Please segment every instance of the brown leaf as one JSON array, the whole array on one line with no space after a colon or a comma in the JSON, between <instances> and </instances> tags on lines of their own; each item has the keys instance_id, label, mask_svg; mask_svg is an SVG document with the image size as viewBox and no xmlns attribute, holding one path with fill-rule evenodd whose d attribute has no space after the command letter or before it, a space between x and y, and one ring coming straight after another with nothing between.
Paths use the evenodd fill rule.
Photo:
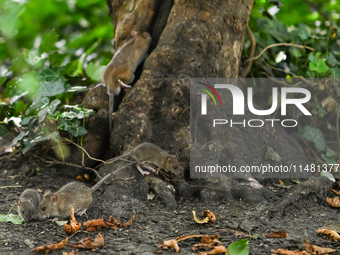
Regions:
<instances>
[{"instance_id":1,"label":"brown leaf","mask_svg":"<svg viewBox=\"0 0 340 255\"><path fill-rule=\"evenodd\" d=\"M326 235L327 238L333 241L340 241L340 236L336 231L328 229L320 229L315 232L318 234Z\"/></svg>"},{"instance_id":2,"label":"brown leaf","mask_svg":"<svg viewBox=\"0 0 340 255\"><path fill-rule=\"evenodd\" d=\"M219 238L219 234L218 236L217 234L212 236L206 235L202 236L201 241L201 243L206 244L217 244L215 243L223 244L218 240Z\"/></svg>"},{"instance_id":3,"label":"brown leaf","mask_svg":"<svg viewBox=\"0 0 340 255\"><path fill-rule=\"evenodd\" d=\"M272 255L311 255L305 251L294 250L294 251L289 250L285 249L280 249L276 250L272 250Z\"/></svg>"},{"instance_id":4,"label":"brown leaf","mask_svg":"<svg viewBox=\"0 0 340 255\"><path fill-rule=\"evenodd\" d=\"M307 240L304 241L306 248L307 252L310 254L323 254L332 253L338 250L331 249L331 248L315 246L310 245Z\"/></svg>"},{"instance_id":5,"label":"brown leaf","mask_svg":"<svg viewBox=\"0 0 340 255\"><path fill-rule=\"evenodd\" d=\"M78 255L78 253L72 250L70 253L64 252L63 251L63 255Z\"/></svg>"},{"instance_id":6,"label":"brown leaf","mask_svg":"<svg viewBox=\"0 0 340 255\"><path fill-rule=\"evenodd\" d=\"M74 209L72 205L71 207L70 223L69 225L65 223L64 226L64 231L65 231L67 235L71 235L77 232L80 228L81 227L81 223L78 223L75 218L74 213Z\"/></svg>"},{"instance_id":7,"label":"brown leaf","mask_svg":"<svg viewBox=\"0 0 340 255\"><path fill-rule=\"evenodd\" d=\"M203 235L199 235L196 234L192 235L187 235L181 236L176 238L175 240L179 242L180 241L182 241L186 239L193 238L199 238L203 237Z\"/></svg>"},{"instance_id":8,"label":"brown leaf","mask_svg":"<svg viewBox=\"0 0 340 255\"><path fill-rule=\"evenodd\" d=\"M194 210L192 211L195 222L201 224L208 223L209 219L209 217L204 218L206 219L201 220L197 218L196 213Z\"/></svg>"},{"instance_id":9,"label":"brown leaf","mask_svg":"<svg viewBox=\"0 0 340 255\"><path fill-rule=\"evenodd\" d=\"M59 250L65 248L65 244L67 243L69 238L67 238L65 239L60 242L55 244L51 244L46 246L41 246L34 248L34 250L32 251L38 252L40 251L45 252L46 255L49 251Z\"/></svg>"},{"instance_id":10,"label":"brown leaf","mask_svg":"<svg viewBox=\"0 0 340 255\"><path fill-rule=\"evenodd\" d=\"M327 203L334 207L340 207L340 202L339 197L330 198L328 197L327 196L326 201Z\"/></svg>"},{"instance_id":11,"label":"brown leaf","mask_svg":"<svg viewBox=\"0 0 340 255\"><path fill-rule=\"evenodd\" d=\"M208 210L204 212L203 211L202 215L207 216L212 223L215 224L216 220L216 216L210 211Z\"/></svg>"},{"instance_id":12,"label":"brown leaf","mask_svg":"<svg viewBox=\"0 0 340 255\"><path fill-rule=\"evenodd\" d=\"M93 249L95 248L104 246L104 237L101 235L103 234L98 233L98 234L95 240L94 240L91 238L82 239L80 242L76 243L70 243L66 245L68 246L79 249Z\"/></svg>"},{"instance_id":13,"label":"brown leaf","mask_svg":"<svg viewBox=\"0 0 340 255\"><path fill-rule=\"evenodd\" d=\"M221 245L222 246L215 246L212 251L208 252L199 252L200 255L212 255L221 253L225 253L227 252L227 248L225 246Z\"/></svg>"},{"instance_id":14,"label":"brown leaf","mask_svg":"<svg viewBox=\"0 0 340 255\"><path fill-rule=\"evenodd\" d=\"M340 191L337 191L333 189L330 190L333 191L338 197L340 195Z\"/></svg>"},{"instance_id":15,"label":"brown leaf","mask_svg":"<svg viewBox=\"0 0 340 255\"><path fill-rule=\"evenodd\" d=\"M164 241L158 245L160 246L159 247L163 249L168 249L168 247L170 247L174 248L176 253L179 253L180 251L180 247L179 249L178 243L176 239L172 239L170 240Z\"/></svg>"},{"instance_id":16,"label":"brown leaf","mask_svg":"<svg viewBox=\"0 0 340 255\"><path fill-rule=\"evenodd\" d=\"M194 244L192 250L195 252L199 250L200 249L204 249L208 250L209 249L213 249L214 245L213 243L208 244L206 243L200 243L198 244Z\"/></svg>"},{"instance_id":17,"label":"brown leaf","mask_svg":"<svg viewBox=\"0 0 340 255\"><path fill-rule=\"evenodd\" d=\"M84 225L87 231L92 232L97 231L102 227L109 228L108 224L102 219L93 219L95 220L91 220L84 223Z\"/></svg>"},{"instance_id":18,"label":"brown leaf","mask_svg":"<svg viewBox=\"0 0 340 255\"><path fill-rule=\"evenodd\" d=\"M118 226L126 227L131 226L135 217L135 213L129 220L128 222L124 223L122 223L117 220L112 216L110 214L108 222L114 224Z\"/></svg>"},{"instance_id":19,"label":"brown leaf","mask_svg":"<svg viewBox=\"0 0 340 255\"><path fill-rule=\"evenodd\" d=\"M287 234L283 231L279 231L275 232L273 231L268 234L264 236L267 236L265 237L276 238L287 238Z\"/></svg>"}]
</instances>

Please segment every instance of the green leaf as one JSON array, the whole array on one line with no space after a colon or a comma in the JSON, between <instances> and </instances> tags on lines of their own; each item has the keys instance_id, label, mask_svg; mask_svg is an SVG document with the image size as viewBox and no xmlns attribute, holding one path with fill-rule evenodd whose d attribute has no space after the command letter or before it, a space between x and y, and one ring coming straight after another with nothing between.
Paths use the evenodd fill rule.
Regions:
<instances>
[{"instance_id":1,"label":"green leaf","mask_svg":"<svg viewBox=\"0 0 340 255\"><path fill-rule=\"evenodd\" d=\"M100 81L105 68L105 66L100 65L96 65L92 62L90 62L86 68L85 71L88 77L91 78L92 81L98 82Z\"/></svg>"},{"instance_id":2,"label":"green leaf","mask_svg":"<svg viewBox=\"0 0 340 255\"><path fill-rule=\"evenodd\" d=\"M54 29L50 32L51 33L45 34L42 38L42 42L40 46L40 53L49 52L50 50L55 48L55 44L58 40L58 35Z\"/></svg>"},{"instance_id":3,"label":"green leaf","mask_svg":"<svg viewBox=\"0 0 340 255\"><path fill-rule=\"evenodd\" d=\"M313 142L318 151L326 151L327 149L326 141L325 140L324 135L320 129L312 127L308 125L306 125L299 131L298 135L307 140Z\"/></svg>"},{"instance_id":4,"label":"green leaf","mask_svg":"<svg viewBox=\"0 0 340 255\"><path fill-rule=\"evenodd\" d=\"M19 141L23 139L29 132L30 131L23 132L22 130L18 136L13 139L11 144L10 147L15 146L18 142Z\"/></svg>"},{"instance_id":5,"label":"green leaf","mask_svg":"<svg viewBox=\"0 0 340 255\"><path fill-rule=\"evenodd\" d=\"M314 62L310 62L309 65L310 70L315 71L319 73L323 73L329 70L329 67L328 67L323 59L319 58L320 59L316 59L318 60Z\"/></svg>"},{"instance_id":6,"label":"green leaf","mask_svg":"<svg viewBox=\"0 0 340 255\"><path fill-rule=\"evenodd\" d=\"M9 213L11 214L6 215L0 214L0 222L10 222L14 224L22 224L23 222L20 216L15 214Z\"/></svg>"},{"instance_id":7,"label":"green leaf","mask_svg":"<svg viewBox=\"0 0 340 255\"><path fill-rule=\"evenodd\" d=\"M332 52L330 52L328 57L327 58L328 61L331 65L332 66L334 67L335 65L339 65L340 63L336 58Z\"/></svg>"},{"instance_id":8,"label":"green leaf","mask_svg":"<svg viewBox=\"0 0 340 255\"><path fill-rule=\"evenodd\" d=\"M336 181L334 177L333 174L329 173L331 172L326 172L322 171L320 172L320 176L325 176L326 177L333 182L337 182Z\"/></svg>"},{"instance_id":9,"label":"green leaf","mask_svg":"<svg viewBox=\"0 0 340 255\"><path fill-rule=\"evenodd\" d=\"M65 79L61 74L61 68L54 67L54 68L45 67L40 73L42 80L40 84L40 88L39 95L40 97L47 96L53 96L58 95L64 92L65 90L64 83L65 85Z\"/></svg>"},{"instance_id":10,"label":"green leaf","mask_svg":"<svg viewBox=\"0 0 340 255\"><path fill-rule=\"evenodd\" d=\"M331 73L333 78L339 78L340 76L340 68L330 68Z\"/></svg>"},{"instance_id":11,"label":"green leaf","mask_svg":"<svg viewBox=\"0 0 340 255\"><path fill-rule=\"evenodd\" d=\"M337 164L336 160L334 159L337 157L337 153L332 150L332 149L327 146L327 149L326 154L321 154L322 158L325 160L327 164Z\"/></svg>"},{"instance_id":12,"label":"green leaf","mask_svg":"<svg viewBox=\"0 0 340 255\"><path fill-rule=\"evenodd\" d=\"M229 255L249 255L249 245L248 247L249 240L247 239L242 239L229 245L227 249L228 249Z\"/></svg>"},{"instance_id":13,"label":"green leaf","mask_svg":"<svg viewBox=\"0 0 340 255\"><path fill-rule=\"evenodd\" d=\"M27 115L33 110L35 110L39 108L44 107L48 104L49 104L49 98L47 97L39 97L35 99L31 105L27 110L25 114L26 115Z\"/></svg>"},{"instance_id":14,"label":"green leaf","mask_svg":"<svg viewBox=\"0 0 340 255\"><path fill-rule=\"evenodd\" d=\"M298 29L297 33L301 39L302 40L307 40L311 35L311 30L307 25L300 23Z\"/></svg>"},{"instance_id":15,"label":"green leaf","mask_svg":"<svg viewBox=\"0 0 340 255\"><path fill-rule=\"evenodd\" d=\"M60 123L62 123L57 127L58 129L67 131L76 137L84 135L88 132L87 131L84 127L80 126L80 121L78 120L74 120L60 119Z\"/></svg>"}]
</instances>

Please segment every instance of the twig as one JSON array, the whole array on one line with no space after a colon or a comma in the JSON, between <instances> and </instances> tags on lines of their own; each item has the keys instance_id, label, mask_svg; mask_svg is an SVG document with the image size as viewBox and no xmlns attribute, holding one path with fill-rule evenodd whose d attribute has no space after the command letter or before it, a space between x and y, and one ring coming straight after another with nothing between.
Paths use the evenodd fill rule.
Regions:
<instances>
[{"instance_id":1,"label":"twig","mask_svg":"<svg viewBox=\"0 0 340 255\"><path fill-rule=\"evenodd\" d=\"M75 164L71 163L64 162L53 159L51 159L51 161L46 160L36 155L32 155L37 158L38 158L48 164L57 165L65 165L74 167L82 169L84 169L92 171L97 175L97 177L101 179L102 178L96 170L92 168Z\"/></svg>"},{"instance_id":2,"label":"twig","mask_svg":"<svg viewBox=\"0 0 340 255\"><path fill-rule=\"evenodd\" d=\"M245 64L248 60L248 64L242 69L241 74L240 76L242 77L246 77L246 76L249 72L252 66L253 62L253 60L251 60L254 56L255 53L256 43L255 37L252 31L249 26L249 24L247 24L246 28L247 34L251 43L249 51L249 57L247 61L245 61Z\"/></svg>"},{"instance_id":3,"label":"twig","mask_svg":"<svg viewBox=\"0 0 340 255\"><path fill-rule=\"evenodd\" d=\"M338 148L340 152L340 142L339 127L339 122L340 108L340 104L338 107L336 122L337 134Z\"/></svg>"},{"instance_id":4,"label":"twig","mask_svg":"<svg viewBox=\"0 0 340 255\"><path fill-rule=\"evenodd\" d=\"M258 59L264 52L270 48L278 46L290 46L300 48L304 48L308 49L312 51L314 51L314 49L308 46L299 45L291 43L276 43L278 44L273 44L268 46L264 49L263 49L259 55L253 58L250 58L245 61L245 63L249 61L252 61Z\"/></svg>"},{"instance_id":5,"label":"twig","mask_svg":"<svg viewBox=\"0 0 340 255\"><path fill-rule=\"evenodd\" d=\"M70 143L74 145L80 149L92 160L97 161L103 163L104 163L106 162L100 159L97 159L90 156L88 152L81 146L66 138L62 138L62 140L63 140Z\"/></svg>"}]
</instances>

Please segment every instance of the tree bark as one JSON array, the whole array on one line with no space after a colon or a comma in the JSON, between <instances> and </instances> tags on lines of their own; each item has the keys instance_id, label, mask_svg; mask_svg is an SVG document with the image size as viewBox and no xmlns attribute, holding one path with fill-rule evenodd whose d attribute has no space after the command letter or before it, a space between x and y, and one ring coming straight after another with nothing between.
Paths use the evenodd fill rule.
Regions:
<instances>
[{"instance_id":1,"label":"tree bark","mask_svg":"<svg viewBox=\"0 0 340 255\"><path fill-rule=\"evenodd\" d=\"M120 154L123 146L129 144L139 135L141 141L149 141L174 154L178 152L181 161L188 163L189 159L188 147L190 142L189 125L190 112L189 93L189 79L196 77L238 77L241 55L246 28L254 0L241 1L237 0L225 1L182 0L172 1L127 0L123 1L111 0L109 4L116 33L116 41L121 42L132 29L144 29L150 32L153 42L149 56L146 60L140 77L131 90L128 91L114 116L114 125L111 143L111 148L115 155ZM142 3L152 9L144 9L143 14L135 11ZM127 19L149 20L152 14L152 21L147 28L146 22L135 22ZM127 30L122 34L124 25ZM146 18L141 17L144 14Z\"/></svg>"}]
</instances>

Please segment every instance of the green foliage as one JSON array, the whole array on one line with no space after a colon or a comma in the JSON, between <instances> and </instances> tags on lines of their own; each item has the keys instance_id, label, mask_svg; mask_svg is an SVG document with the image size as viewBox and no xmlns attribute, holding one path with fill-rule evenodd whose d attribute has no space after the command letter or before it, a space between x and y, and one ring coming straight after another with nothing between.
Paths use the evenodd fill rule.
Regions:
<instances>
[{"instance_id":1,"label":"green foliage","mask_svg":"<svg viewBox=\"0 0 340 255\"><path fill-rule=\"evenodd\" d=\"M25 129L13 141L13 145L20 143L24 153L37 143L49 140L59 142L59 129L69 132L71 136L77 137L86 134L83 119L94 112L80 106L72 108L65 106L72 100L72 96L76 91L85 90L87 85L100 81L104 66L108 63L112 56L112 50L111 41L113 37L113 29L106 2L101 0L50 1L36 0L19 1L5 0L0 0L0 122L0 132L2 136L7 135L14 125L14 118L21 118L21 124ZM53 120L57 127L48 124Z\"/></svg>"},{"instance_id":2,"label":"green foliage","mask_svg":"<svg viewBox=\"0 0 340 255\"><path fill-rule=\"evenodd\" d=\"M20 216L15 214L10 213L7 215L0 214L0 222L10 222L14 224L22 224L23 222Z\"/></svg>"},{"instance_id":3,"label":"green foliage","mask_svg":"<svg viewBox=\"0 0 340 255\"><path fill-rule=\"evenodd\" d=\"M307 105L313 115L309 117L302 116L299 120L299 136L308 141L312 142L312 150L316 149L315 153L319 156L310 159L316 163L334 163L339 152L336 143L331 143L327 145L326 141L335 141L338 134L337 116L340 102L337 93L337 85L326 81L330 78L340 79L340 32L339 28L340 14L340 5L338 0L326 1L317 0L311 1L281 0L255 0L250 20L249 25L254 34L256 41L256 49L255 56L259 55L265 48L271 45L261 56L254 61L249 77L269 77L282 78L303 77L315 81L315 78L325 78L311 84L304 84L314 97ZM272 96L263 85L261 99L255 102L265 107L263 99ZM244 60L248 58L250 42L247 37L244 47ZM282 43L299 45L300 47L277 45Z\"/></svg>"},{"instance_id":4,"label":"green foliage","mask_svg":"<svg viewBox=\"0 0 340 255\"><path fill-rule=\"evenodd\" d=\"M227 251L226 255L249 255L249 245L248 247L249 240L247 239L242 239L238 241L233 243L228 246L228 253Z\"/></svg>"}]
</instances>

